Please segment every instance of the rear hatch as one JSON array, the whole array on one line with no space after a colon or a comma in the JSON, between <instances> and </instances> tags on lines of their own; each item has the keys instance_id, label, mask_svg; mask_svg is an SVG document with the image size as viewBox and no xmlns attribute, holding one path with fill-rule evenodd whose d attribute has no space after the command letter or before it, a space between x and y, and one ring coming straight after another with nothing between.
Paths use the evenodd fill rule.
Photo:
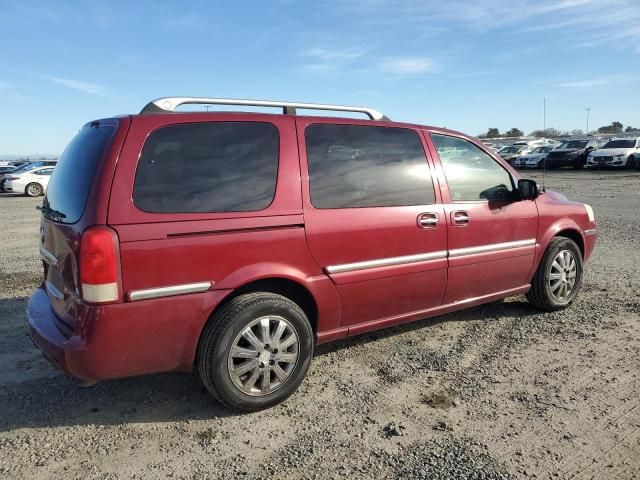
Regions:
<instances>
[{"instance_id":1,"label":"rear hatch","mask_svg":"<svg viewBox=\"0 0 640 480\"><path fill-rule=\"evenodd\" d=\"M47 188L41 209L42 213L40 232L40 253L44 263L45 286L55 314L69 330L73 330L83 314L78 266L81 239L83 231L94 223L104 223L104 219L97 218L95 205L90 204L100 198L94 186L95 180L105 173L104 162L111 153L119 122L115 119L93 122L84 126L69 144L59 159ZM108 197L100 200L106 201Z\"/></svg>"}]
</instances>

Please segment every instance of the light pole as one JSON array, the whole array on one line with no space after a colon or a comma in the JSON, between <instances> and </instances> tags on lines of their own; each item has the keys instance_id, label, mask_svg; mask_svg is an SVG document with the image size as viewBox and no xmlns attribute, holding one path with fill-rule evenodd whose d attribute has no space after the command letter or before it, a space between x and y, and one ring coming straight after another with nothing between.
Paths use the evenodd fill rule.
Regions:
<instances>
[{"instance_id":1,"label":"light pole","mask_svg":"<svg viewBox=\"0 0 640 480\"><path fill-rule=\"evenodd\" d=\"M545 137L546 135L546 98L547 97L543 98L543 130Z\"/></svg>"},{"instance_id":2,"label":"light pole","mask_svg":"<svg viewBox=\"0 0 640 480\"><path fill-rule=\"evenodd\" d=\"M586 135L590 134L589 133L589 123L590 109L591 111L590 107L587 107L586 109L587 113L586 124Z\"/></svg>"}]
</instances>

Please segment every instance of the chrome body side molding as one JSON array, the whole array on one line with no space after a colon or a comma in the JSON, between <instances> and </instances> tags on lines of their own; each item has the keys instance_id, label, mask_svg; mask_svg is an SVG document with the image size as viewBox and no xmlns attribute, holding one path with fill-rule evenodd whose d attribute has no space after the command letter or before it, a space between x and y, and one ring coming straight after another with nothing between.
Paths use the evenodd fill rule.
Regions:
<instances>
[{"instance_id":1,"label":"chrome body side molding","mask_svg":"<svg viewBox=\"0 0 640 480\"><path fill-rule=\"evenodd\" d=\"M485 245L476 247L472 247L457 249L446 251L439 251L427 253L371 260L337 265L327 266L326 271L330 274L334 274L374 268L407 264L448 258L459 257L483 253L488 253L532 246L536 245L536 239L523 240Z\"/></svg>"},{"instance_id":2,"label":"chrome body side molding","mask_svg":"<svg viewBox=\"0 0 640 480\"><path fill-rule=\"evenodd\" d=\"M53 267L55 267L58 265L58 261L55 255L50 252L47 250L41 245L40 244L39 251L40 255L43 260L48 264Z\"/></svg>"},{"instance_id":3,"label":"chrome body side molding","mask_svg":"<svg viewBox=\"0 0 640 480\"><path fill-rule=\"evenodd\" d=\"M447 251L438 251L434 252L428 253L386 258L331 266L326 267L327 272L333 274L373 268L390 266L421 262L425 261L443 259L447 257Z\"/></svg>"},{"instance_id":4,"label":"chrome body side molding","mask_svg":"<svg viewBox=\"0 0 640 480\"><path fill-rule=\"evenodd\" d=\"M486 253L530 246L534 246L536 243L536 239L529 239L525 240L484 245L475 247L471 247L449 250L449 257L457 257L482 253Z\"/></svg>"},{"instance_id":5,"label":"chrome body side molding","mask_svg":"<svg viewBox=\"0 0 640 480\"><path fill-rule=\"evenodd\" d=\"M165 297L184 294L203 292L209 290L215 283L207 280L206 282L202 282L168 286L155 288L136 290L131 291L128 296L130 301L136 301L148 299Z\"/></svg>"},{"instance_id":6,"label":"chrome body side molding","mask_svg":"<svg viewBox=\"0 0 640 480\"><path fill-rule=\"evenodd\" d=\"M594 229L589 229L584 231L584 233L586 236L590 236L598 234L597 233L597 228L592 228Z\"/></svg>"}]
</instances>

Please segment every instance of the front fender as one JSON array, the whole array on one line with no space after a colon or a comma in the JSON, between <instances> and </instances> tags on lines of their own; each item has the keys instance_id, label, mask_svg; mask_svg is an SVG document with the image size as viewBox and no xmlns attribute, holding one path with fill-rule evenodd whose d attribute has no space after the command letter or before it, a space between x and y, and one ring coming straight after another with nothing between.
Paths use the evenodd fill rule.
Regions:
<instances>
[{"instance_id":1,"label":"front fender","mask_svg":"<svg viewBox=\"0 0 640 480\"><path fill-rule=\"evenodd\" d=\"M545 252L552 240L564 232L569 232L569 236L581 239L579 246L583 254L583 259L585 262L590 254L590 249L587 249L587 242L583 230L573 219L566 217L556 221L545 227L541 226L536 247L536 255L532 270L530 273L530 279L532 278L540 263Z\"/></svg>"}]
</instances>

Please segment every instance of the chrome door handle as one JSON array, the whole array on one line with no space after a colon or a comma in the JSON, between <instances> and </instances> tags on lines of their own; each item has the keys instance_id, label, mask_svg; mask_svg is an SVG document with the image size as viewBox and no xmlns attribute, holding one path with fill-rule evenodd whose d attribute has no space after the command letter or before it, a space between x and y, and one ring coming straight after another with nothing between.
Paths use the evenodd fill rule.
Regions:
<instances>
[{"instance_id":1,"label":"chrome door handle","mask_svg":"<svg viewBox=\"0 0 640 480\"><path fill-rule=\"evenodd\" d=\"M425 228L436 227L439 222L439 215L436 213L421 213L417 219L417 223L420 228Z\"/></svg>"},{"instance_id":2,"label":"chrome door handle","mask_svg":"<svg viewBox=\"0 0 640 480\"><path fill-rule=\"evenodd\" d=\"M470 216L468 212L464 211L455 211L451 213L452 224L457 225L463 225L461 226L467 225L470 221Z\"/></svg>"}]
</instances>

